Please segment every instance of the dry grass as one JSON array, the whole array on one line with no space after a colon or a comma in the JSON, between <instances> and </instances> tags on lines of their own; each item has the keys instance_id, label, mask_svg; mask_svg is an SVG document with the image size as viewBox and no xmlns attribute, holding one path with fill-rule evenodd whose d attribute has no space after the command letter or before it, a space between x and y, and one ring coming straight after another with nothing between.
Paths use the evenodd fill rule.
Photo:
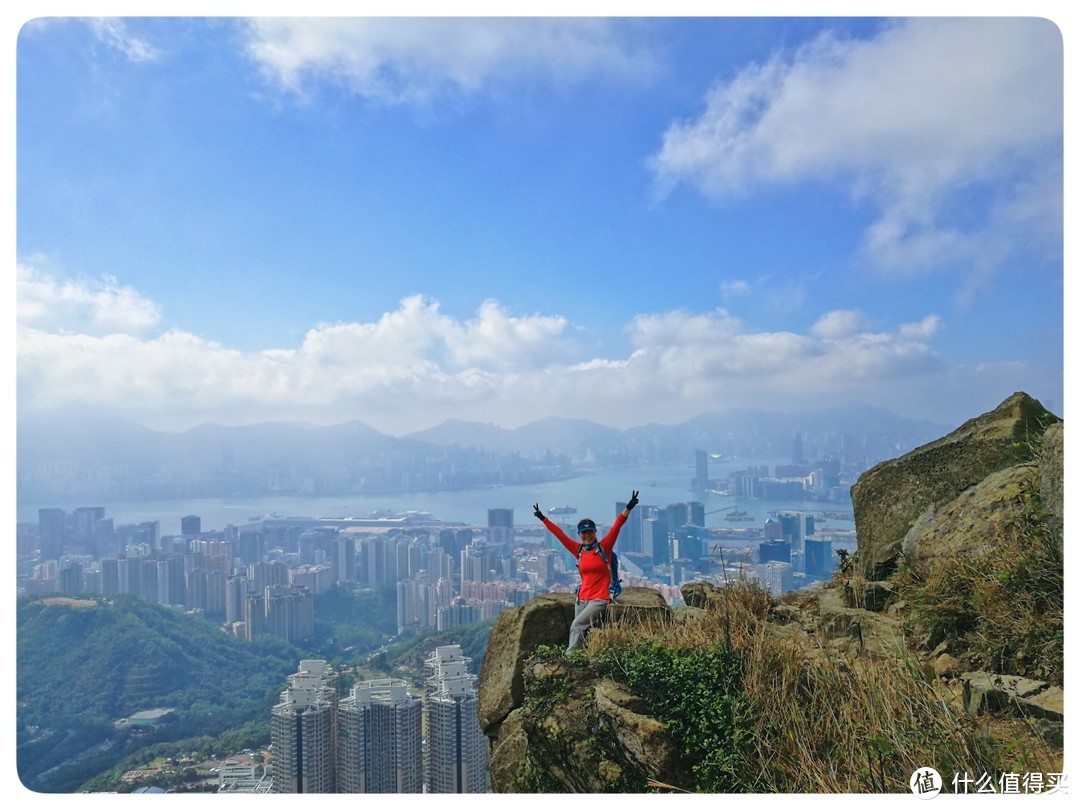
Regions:
<instances>
[{"instance_id":1,"label":"dry grass","mask_svg":"<svg viewBox=\"0 0 1080 810\"><path fill-rule=\"evenodd\" d=\"M720 589L699 620L666 624L623 624L595 629L588 640L587 654L591 657L610 647L627 647L647 641L674 648L723 644L737 651L742 661L742 686L754 738L742 751L738 769L743 789L749 792L820 793L907 792L909 776L918 768L933 767L949 780L953 773L1061 772L1061 752L1044 741L1034 726L1021 721L994 722L969 716L959 706L959 688L927 676L914 659L869 660L828 651L824 637L807 635L800 641L766 631L767 619L773 600L758 586L742 582Z\"/></svg>"}]
</instances>

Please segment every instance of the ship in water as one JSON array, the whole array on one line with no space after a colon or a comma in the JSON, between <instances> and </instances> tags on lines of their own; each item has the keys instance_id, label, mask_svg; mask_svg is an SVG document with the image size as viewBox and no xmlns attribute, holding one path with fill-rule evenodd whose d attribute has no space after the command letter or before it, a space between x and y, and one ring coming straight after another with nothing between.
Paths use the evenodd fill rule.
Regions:
<instances>
[{"instance_id":1,"label":"ship in water","mask_svg":"<svg viewBox=\"0 0 1080 810\"><path fill-rule=\"evenodd\" d=\"M753 516L749 515L745 510L736 509L730 511L724 516L724 520L731 522L748 521L754 520Z\"/></svg>"},{"instance_id":2,"label":"ship in water","mask_svg":"<svg viewBox=\"0 0 1080 810\"><path fill-rule=\"evenodd\" d=\"M548 510L549 514L558 515L576 514L577 510L574 506L565 505L553 507Z\"/></svg>"}]
</instances>

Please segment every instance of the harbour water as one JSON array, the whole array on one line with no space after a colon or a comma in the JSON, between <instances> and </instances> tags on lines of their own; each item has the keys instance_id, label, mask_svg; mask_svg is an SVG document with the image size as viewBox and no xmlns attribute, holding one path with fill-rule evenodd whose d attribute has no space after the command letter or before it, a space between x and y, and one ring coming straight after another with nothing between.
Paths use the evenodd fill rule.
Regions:
<instances>
[{"instance_id":1,"label":"harbour water","mask_svg":"<svg viewBox=\"0 0 1080 810\"><path fill-rule=\"evenodd\" d=\"M633 489L639 490L641 504L660 506L698 500L705 505L707 527L761 528L771 510L829 511L851 513L850 497L836 502L747 499L689 490L694 470L691 465L670 465L614 468L548 483L449 491L319 497L298 495L266 496L251 498L212 498L131 502L55 503L18 504L17 520L36 524L40 507L59 507L69 511L79 506L101 506L116 525L158 520L161 535L179 534L181 516L199 515L203 530L223 529L229 525L239 526L270 514L299 517L367 517L378 510L430 512L438 521L486 526L488 508L513 508L515 525L527 525L535 522L532 505L539 502L545 513L554 507L567 505L576 508L576 513L555 518L569 523L586 516L604 524L615 518L615 502L628 500ZM710 464L710 478L723 478L729 471L767 464L771 470L778 461L743 461ZM725 519L731 506L745 513L747 519L731 523ZM853 529L851 521L828 521L838 528Z\"/></svg>"}]
</instances>

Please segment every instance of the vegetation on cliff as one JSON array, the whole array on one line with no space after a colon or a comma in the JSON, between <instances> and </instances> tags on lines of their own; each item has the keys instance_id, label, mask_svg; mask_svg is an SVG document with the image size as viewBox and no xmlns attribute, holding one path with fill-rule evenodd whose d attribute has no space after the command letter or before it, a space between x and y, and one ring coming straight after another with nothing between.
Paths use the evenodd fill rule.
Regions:
<instances>
[{"instance_id":1,"label":"vegetation on cliff","mask_svg":"<svg viewBox=\"0 0 1080 810\"><path fill-rule=\"evenodd\" d=\"M912 772L930 766L943 773L1061 772L1061 753L1034 722L1015 719L993 723L963 712L958 685L937 677L912 654L895 658L837 655L823 635L809 649L776 624L785 607L754 584L742 582L710 590L707 606L690 620L671 623L623 623L594 630L584 651L566 659L598 676L616 679L644 701L650 713L665 724L691 778L678 784L661 784L640 775L636 782L627 779L624 767L610 769L620 780L590 790L689 790L699 792L760 792L799 793L906 792ZM523 707L550 717L546 732L558 736L576 712L560 702L571 691L555 689L536 661L557 662L563 655L556 649L541 648L533 657ZM523 771L533 782L517 789L553 791L580 789L557 779L565 770L540 761L527 761ZM587 768L603 774L605 760L618 764L620 760L590 746L595 762ZM594 724L594 740L606 732Z\"/></svg>"},{"instance_id":2,"label":"vegetation on cliff","mask_svg":"<svg viewBox=\"0 0 1080 810\"><path fill-rule=\"evenodd\" d=\"M892 581L897 601L907 602L907 632L930 649L945 641L952 655L962 659L965 669L1022 675L1062 686L1064 681L1064 560L1059 540L1049 528L1032 471L1023 498L1023 508L1002 526L996 537L986 538L986 548L980 554L955 556L930 564L902 555Z\"/></svg>"}]
</instances>

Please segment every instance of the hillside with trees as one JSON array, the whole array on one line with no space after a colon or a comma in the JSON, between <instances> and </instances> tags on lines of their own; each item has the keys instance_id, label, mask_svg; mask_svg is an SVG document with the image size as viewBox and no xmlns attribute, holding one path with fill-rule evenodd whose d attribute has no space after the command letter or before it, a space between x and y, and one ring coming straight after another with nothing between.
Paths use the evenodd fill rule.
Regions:
<instances>
[{"instance_id":1,"label":"hillside with trees","mask_svg":"<svg viewBox=\"0 0 1080 810\"><path fill-rule=\"evenodd\" d=\"M288 674L295 670L300 657L290 645L278 639L264 638L249 642L229 637L208 621L129 596L108 599L56 600L21 600L17 607L17 766L19 777L29 789L46 792L74 791L83 781L137 749L154 743L221 733L267 715ZM135 714L156 710L152 723L124 722Z\"/></svg>"}]
</instances>

